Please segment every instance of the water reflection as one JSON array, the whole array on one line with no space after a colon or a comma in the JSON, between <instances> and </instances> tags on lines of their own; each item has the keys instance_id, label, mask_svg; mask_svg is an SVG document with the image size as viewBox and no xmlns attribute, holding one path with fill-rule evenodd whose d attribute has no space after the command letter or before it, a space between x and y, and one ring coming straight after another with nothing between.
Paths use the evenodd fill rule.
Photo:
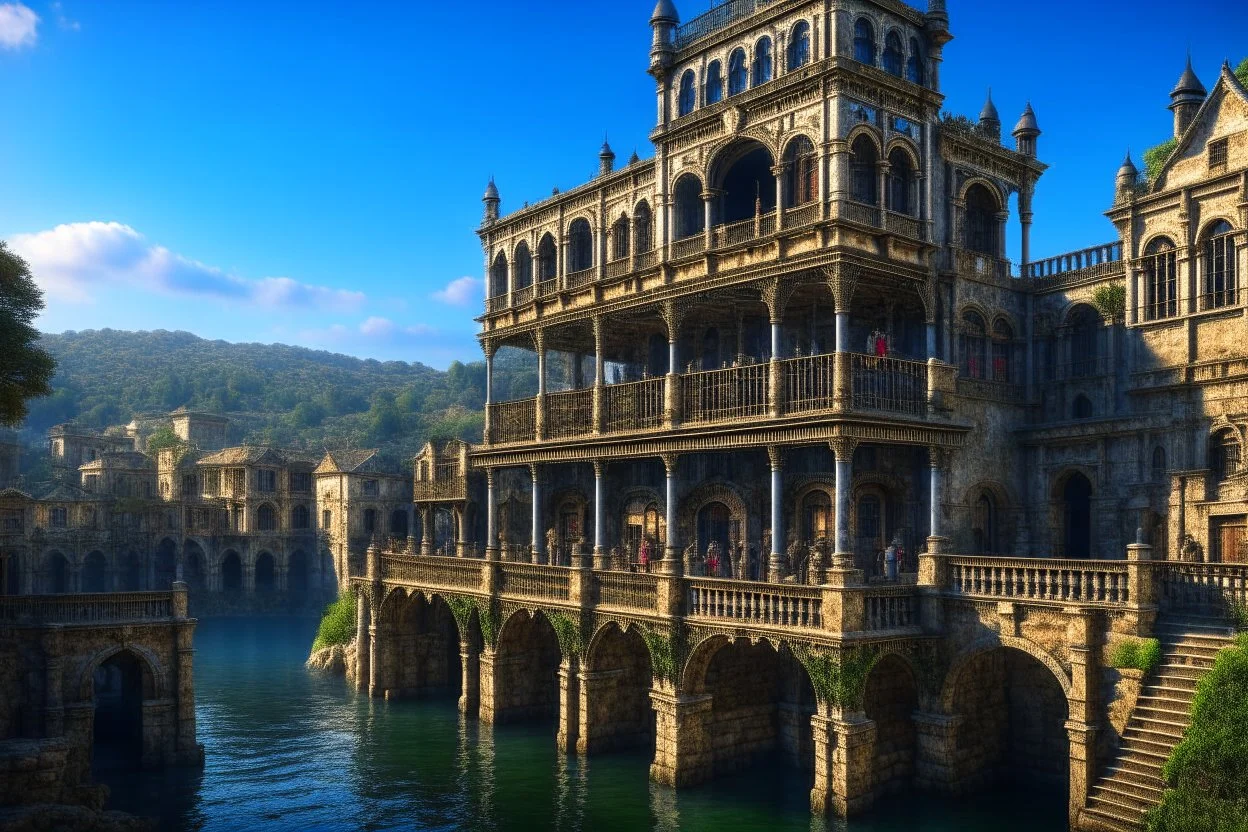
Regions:
<instances>
[{"instance_id":1,"label":"water reflection","mask_svg":"<svg viewBox=\"0 0 1248 832\"><path fill-rule=\"evenodd\" d=\"M699 788L677 791L648 782L648 753L634 752L579 758L556 753L554 724L487 727L459 715L453 698L390 702L369 700L337 680L306 673L301 664L317 623L312 619L218 619L201 621L196 636L197 717L207 756L205 771L144 772L136 776L108 775L115 790L111 807L161 817L161 828L175 832L347 830L457 830L499 832L527 830L655 830L659 832L726 832L761 829L800 832L994 832L1008 817L1012 832L1052 832L1066 828L1064 797L1000 791L954 802L939 802L904 794L887 798L877 814L848 824L810 816L808 808L809 776L782 765L763 765Z\"/></svg>"}]
</instances>

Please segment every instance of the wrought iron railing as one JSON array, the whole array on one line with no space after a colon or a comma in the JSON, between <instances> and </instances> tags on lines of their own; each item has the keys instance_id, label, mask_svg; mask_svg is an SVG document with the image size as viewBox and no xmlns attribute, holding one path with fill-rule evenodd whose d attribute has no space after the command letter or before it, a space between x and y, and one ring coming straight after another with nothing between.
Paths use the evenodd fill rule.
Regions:
<instances>
[{"instance_id":1,"label":"wrought iron railing","mask_svg":"<svg viewBox=\"0 0 1248 832\"><path fill-rule=\"evenodd\" d=\"M545 433L547 437L556 438L585 435L592 431L593 393L592 387L583 389L546 394L545 403Z\"/></svg>"},{"instance_id":2,"label":"wrought iron railing","mask_svg":"<svg viewBox=\"0 0 1248 832\"><path fill-rule=\"evenodd\" d=\"M658 259L658 254L657 250L652 249L647 251L638 253L635 258L636 264L635 268L639 271L652 268L657 265Z\"/></svg>"},{"instance_id":3,"label":"wrought iron railing","mask_svg":"<svg viewBox=\"0 0 1248 832\"><path fill-rule=\"evenodd\" d=\"M1223 612L1235 607L1248 607L1248 564L1234 563L1197 563L1168 561L1155 564L1161 579L1160 600L1163 607L1172 610L1207 608L1217 612Z\"/></svg>"},{"instance_id":4,"label":"wrought iron railing","mask_svg":"<svg viewBox=\"0 0 1248 832\"><path fill-rule=\"evenodd\" d=\"M764 415L768 412L768 364L756 364L687 374L681 378L682 421L693 423L751 416Z\"/></svg>"},{"instance_id":5,"label":"wrought iron railing","mask_svg":"<svg viewBox=\"0 0 1248 832\"><path fill-rule=\"evenodd\" d=\"M789 359L782 362L785 383L784 388L784 399L786 411L792 413L824 410L832 407L834 394L834 354L822 354Z\"/></svg>"},{"instance_id":6,"label":"wrought iron railing","mask_svg":"<svg viewBox=\"0 0 1248 832\"><path fill-rule=\"evenodd\" d=\"M729 0L723 3L681 25L677 30L675 40L676 49L682 49L696 40L728 26L741 19L770 4L773 0Z\"/></svg>"},{"instance_id":7,"label":"wrought iron railing","mask_svg":"<svg viewBox=\"0 0 1248 832\"><path fill-rule=\"evenodd\" d=\"M927 393L927 362L871 356L854 353L850 356L852 394L852 406L856 409L880 410L917 416L925 414Z\"/></svg>"},{"instance_id":8,"label":"wrought iron railing","mask_svg":"<svg viewBox=\"0 0 1248 832\"><path fill-rule=\"evenodd\" d=\"M500 575L500 594L507 595L557 600L569 600L569 576L567 568L547 565L512 563L505 563L499 565Z\"/></svg>"},{"instance_id":9,"label":"wrought iron railing","mask_svg":"<svg viewBox=\"0 0 1248 832\"><path fill-rule=\"evenodd\" d=\"M701 231L691 236L676 240L670 245L670 255L671 259L680 259L704 252L706 243L705 237Z\"/></svg>"},{"instance_id":10,"label":"wrought iron railing","mask_svg":"<svg viewBox=\"0 0 1248 832\"><path fill-rule=\"evenodd\" d=\"M958 273L993 280L1005 280L1010 278L1011 265L1009 261L984 253L967 249L956 248L952 249L954 266Z\"/></svg>"},{"instance_id":11,"label":"wrought iron railing","mask_svg":"<svg viewBox=\"0 0 1248 832\"><path fill-rule=\"evenodd\" d=\"M557 294L559 287L558 279L547 279L536 284L536 292L538 297L549 297Z\"/></svg>"},{"instance_id":12,"label":"wrought iron railing","mask_svg":"<svg viewBox=\"0 0 1248 832\"><path fill-rule=\"evenodd\" d=\"M784 228L800 228L812 224L819 219L819 203L813 201L806 204L786 209L783 215L783 222Z\"/></svg>"},{"instance_id":13,"label":"wrought iron railing","mask_svg":"<svg viewBox=\"0 0 1248 832\"><path fill-rule=\"evenodd\" d=\"M565 284L568 289L576 289L594 282L596 270L593 266L588 268L579 270L568 273L565 278Z\"/></svg>"},{"instance_id":14,"label":"wrought iron railing","mask_svg":"<svg viewBox=\"0 0 1248 832\"><path fill-rule=\"evenodd\" d=\"M383 578L390 581L421 586L433 586L462 589L477 589L481 587L483 562L479 560L437 556L382 555L381 560Z\"/></svg>"},{"instance_id":15,"label":"wrought iron railing","mask_svg":"<svg viewBox=\"0 0 1248 832\"><path fill-rule=\"evenodd\" d=\"M531 283L530 285L513 290L512 297L512 306L518 306L523 305L531 302L534 297L534 287Z\"/></svg>"},{"instance_id":16,"label":"wrought iron railing","mask_svg":"<svg viewBox=\"0 0 1248 832\"><path fill-rule=\"evenodd\" d=\"M609 279L617 278L628 274L632 269L632 263L629 257L625 257L608 262L604 268L604 276Z\"/></svg>"},{"instance_id":17,"label":"wrought iron railing","mask_svg":"<svg viewBox=\"0 0 1248 832\"><path fill-rule=\"evenodd\" d=\"M885 211L886 230L891 233L903 235L915 239L926 240L925 224L911 216L891 211Z\"/></svg>"},{"instance_id":18,"label":"wrought iron railing","mask_svg":"<svg viewBox=\"0 0 1248 832\"><path fill-rule=\"evenodd\" d=\"M877 206L865 204L852 200L840 200L837 204L837 216L841 219L873 227L879 227L879 210Z\"/></svg>"},{"instance_id":19,"label":"wrought iron railing","mask_svg":"<svg viewBox=\"0 0 1248 832\"><path fill-rule=\"evenodd\" d=\"M536 421L536 397L491 404L490 409L492 440L499 443L529 441L535 439Z\"/></svg>"},{"instance_id":20,"label":"wrought iron railing","mask_svg":"<svg viewBox=\"0 0 1248 832\"><path fill-rule=\"evenodd\" d=\"M467 499L467 478L459 474L427 481L418 481L413 484L413 498L417 501L441 500L446 501L461 501Z\"/></svg>"},{"instance_id":21,"label":"wrought iron railing","mask_svg":"<svg viewBox=\"0 0 1248 832\"><path fill-rule=\"evenodd\" d=\"M664 378L655 378L633 382L609 385L604 388L604 430L611 432L651 428L662 425L664 417Z\"/></svg>"},{"instance_id":22,"label":"wrought iron railing","mask_svg":"<svg viewBox=\"0 0 1248 832\"><path fill-rule=\"evenodd\" d=\"M654 611L657 605L657 575L602 570L594 572L597 586L597 603L601 606L643 611Z\"/></svg>"}]
</instances>

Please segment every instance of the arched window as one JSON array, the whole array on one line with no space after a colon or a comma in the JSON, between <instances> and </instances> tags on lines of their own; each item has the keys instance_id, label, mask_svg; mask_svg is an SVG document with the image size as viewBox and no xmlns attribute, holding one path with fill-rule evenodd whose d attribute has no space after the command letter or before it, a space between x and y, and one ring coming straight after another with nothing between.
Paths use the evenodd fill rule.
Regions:
<instances>
[{"instance_id":1,"label":"arched window","mask_svg":"<svg viewBox=\"0 0 1248 832\"><path fill-rule=\"evenodd\" d=\"M1077 419L1087 419L1093 417L1093 407L1091 401L1087 396L1080 394L1075 397L1072 406L1072 418Z\"/></svg>"},{"instance_id":2,"label":"arched window","mask_svg":"<svg viewBox=\"0 0 1248 832\"><path fill-rule=\"evenodd\" d=\"M987 375L986 363L987 339L987 329L983 317L975 310L968 310L963 313L962 353L963 359L963 371L966 377L973 379L985 379Z\"/></svg>"},{"instance_id":3,"label":"arched window","mask_svg":"<svg viewBox=\"0 0 1248 832\"><path fill-rule=\"evenodd\" d=\"M1099 358L1100 334L1103 329L1103 323L1099 314L1091 307L1082 303L1072 313L1070 319L1070 368L1072 377L1084 377L1097 375L1101 370Z\"/></svg>"},{"instance_id":4,"label":"arched window","mask_svg":"<svg viewBox=\"0 0 1248 832\"><path fill-rule=\"evenodd\" d=\"M546 281L556 279L558 266L556 245L553 236L548 233L542 237L538 247L539 281Z\"/></svg>"},{"instance_id":5,"label":"arched window","mask_svg":"<svg viewBox=\"0 0 1248 832\"><path fill-rule=\"evenodd\" d=\"M787 63L787 70L792 71L806 64L810 58L810 25L805 21L801 21L794 27L788 48Z\"/></svg>"},{"instance_id":6,"label":"arched window","mask_svg":"<svg viewBox=\"0 0 1248 832\"><path fill-rule=\"evenodd\" d=\"M775 209L776 187L774 173L775 161L768 149L758 142L748 140L733 145L717 157L714 167L713 181L721 193L715 205L717 211L715 222L731 223L751 218L758 212L765 214Z\"/></svg>"},{"instance_id":7,"label":"arched window","mask_svg":"<svg viewBox=\"0 0 1248 832\"><path fill-rule=\"evenodd\" d=\"M1239 473L1241 462L1241 453L1238 437L1234 430L1227 428L1216 432L1210 439L1209 452L1209 467L1215 479L1219 481Z\"/></svg>"},{"instance_id":8,"label":"arched window","mask_svg":"<svg viewBox=\"0 0 1248 832\"><path fill-rule=\"evenodd\" d=\"M897 32L893 31L886 36L885 46L882 56L882 67L885 71L898 77L902 75L904 60L904 52L901 39Z\"/></svg>"},{"instance_id":9,"label":"arched window","mask_svg":"<svg viewBox=\"0 0 1248 832\"><path fill-rule=\"evenodd\" d=\"M291 523L292 529L307 529L309 526L309 511L307 507L303 505L299 505L294 507L292 511Z\"/></svg>"},{"instance_id":10,"label":"arched window","mask_svg":"<svg viewBox=\"0 0 1248 832\"><path fill-rule=\"evenodd\" d=\"M675 225L674 239L681 239L695 235L704 231L705 216L701 197L702 185L696 178L686 175L678 180L674 189Z\"/></svg>"},{"instance_id":11,"label":"arched window","mask_svg":"<svg viewBox=\"0 0 1248 832\"><path fill-rule=\"evenodd\" d=\"M762 37L755 43L751 86L757 86L769 82L772 78L773 70L772 43L770 37Z\"/></svg>"},{"instance_id":12,"label":"arched window","mask_svg":"<svg viewBox=\"0 0 1248 832\"><path fill-rule=\"evenodd\" d=\"M997 214L999 210L998 201L987 188L979 184L975 184L968 190L966 198L966 217L965 240L967 249L995 257L998 256L998 225Z\"/></svg>"},{"instance_id":13,"label":"arched window","mask_svg":"<svg viewBox=\"0 0 1248 832\"><path fill-rule=\"evenodd\" d=\"M1163 446L1158 445L1153 450L1151 463L1152 475L1151 479L1155 482L1163 481L1167 468L1166 452Z\"/></svg>"},{"instance_id":14,"label":"arched window","mask_svg":"<svg viewBox=\"0 0 1248 832\"><path fill-rule=\"evenodd\" d=\"M737 95L745 90L748 84L748 73L746 65L746 55L744 49L738 48L732 52L729 58L728 75L728 92L729 96Z\"/></svg>"},{"instance_id":15,"label":"arched window","mask_svg":"<svg viewBox=\"0 0 1248 832\"><path fill-rule=\"evenodd\" d=\"M513 265L513 284L516 289L524 288L532 284L533 276L532 257L527 243L521 241L516 250Z\"/></svg>"},{"instance_id":16,"label":"arched window","mask_svg":"<svg viewBox=\"0 0 1248 832\"><path fill-rule=\"evenodd\" d=\"M363 511L363 524L365 534L373 534L376 530L377 520L376 509L368 508Z\"/></svg>"},{"instance_id":17,"label":"arched window","mask_svg":"<svg viewBox=\"0 0 1248 832\"><path fill-rule=\"evenodd\" d=\"M875 144L865 135L860 135L853 143L851 147L850 169L851 175L851 198L858 202L875 206L878 202L878 155Z\"/></svg>"},{"instance_id":18,"label":"arched window","mask_svg":"<svg viewBox=\"0 0 1248 832\"><path fill-rule=\"evenodd\" d=\"M1155 320L1176 316L1178 311L1177 296L1177 269L1175 244L1167 238L1159 237L1151 241L1145 249L1144 266L1145 295L1144 302L1144 320Z\"/></svg>"},{"instance_id":19,"label":"arched window","mask_svg":"<svg viewBox=\"0 0 1248 832\"><path fill-rule=\"evenodd\" d=\"M894 212L913 216L917 200L913 198L915 182L915 172L909 154L900 148L896 148L888 155L889 175L888 208Z\"/></svg>"},{"instance_id":20,"label":"arched window","mask_svg":"<svg viewBox=\"0 0 1248 832\"><path fill-rule=\"evenodd\" d=\"M272 531L276 529L276 512L271 504L265 503L258 508L257 515L257 529L261 531Z\"/></svg>"},{"instance_id":21,"label":"arched window","mask_svg":"<svg viewBox=\"0 0 1248 832\"><path fill-rule=\"evenodd\" d=\"M489 297L495 297L505 295L507 291L507 260L504 253L499 252L494 261L490 271L490 276Z\"/></svg>"},{"instance_id":22,"label":"arched window","mask_svg":"<svg viewBox=\"0 0 1248 832\"><path fill-rule=\"evenodd\" d=\"M679 86L678 103L678 116L686 116L694 110L696 100L695 75L693 70L689 69L682 74Z\"/></svg>"},{"instance_id":23,"label":"arched window","mask_svg":"<svg viewBox=\"0 0 1248 832\"><path fill-rule=\"evenodd\" d=\"M1219 308L1236 304L1236 252L1230 224L1223 220L1218 220L1207 231L1207 237L1204 247L1201 309Z\"/></svg>"},{"instance_id":24,"label":"arched window","mask_svg":"<svg viewBox=\"0 0 1248 832\"><path fill-rule=\"evenodd\" d=\"M990 492L982 491L975 502L972 522L973 554L992 554L998 552L996 537L996 528L997 512L994 498Z\"/></svg>"},{"instance_id":25,"label":"arched window","mask_svg":"<svg viewBox=\"0 0 1248 832\"><path fill-rule=\"evenodd\" d=\"M723 97L723 86L722 67L720 61L713 61L708 67L705 85L705 92L706 104L710 105L721 101Z\"/></svg>"},{"instance_id":26,"label":"arched window","mask_svg":"<svg viewBox=\"0 0 1248 832\"><path fill-rule=\"evenodd\" d=\"M917 38L910 38L910 53L907 60L906 69L906 79L913 83L921 85L924 84L924 62L921 49Z\"/></svg>"},{"instance_id":27,"label":"arched window","mask_svg":"<svg viewBox=\"0 0 1248 832\"><path fill-rule=\"evenodd\" d=\"M992 340L992 381L1000 383L1009 383L1012 379L1011 362L1011 356L1013 344L1013 332L1008 323L1002 319L998 319L993 323Z\"/></svg>"},{"instance_id":28,"label":"arched window","mask_svg":"<svg viewBox=\"0 0 1248 832\"><path fill-rule=\"evenodd\" d=\"M569 272L577 272L592 268L593 264L593 237L588 221L583 218L578 218L571 223L569 230L568 263L567 267Z\"/></svg>"},{"instance_id":29,"label":"arched window","mask_svg":"<svg viewBox=\"0 0 1248 832\"><path fill-rule=\"evenodd\" d=\"M612 260L619 260L628 257L630 253L630 224L627 217L621 216L614 224L612 228Z\"/></svg>"},{"instance_id":30,"label":"arched window","mask_svg":"<svg viewBox=\"0 0 1248 832\"><path fill-rule=\"evenodd\" d=\"M816 159L813 143L804 136L798 136L791 141L786 149L784 159L787 181L785 185L786 207L792 207L813 202L817 196L818 178Z\"/></svg>"},{"instance_id":31,"label":"arched window","mask_svg":"<svg viewBox=\"0 0 1248 832\"><path fill-rule=\"evenodd\" d=\"M642 254L653 249L652 216L647 203L643 201L637 207L634 212L633 225L633 234L636 251Z\"/></svg>"},{"instance_id":32,"label":"arched window","mask_svg":"<svg viewBox=\"0 0 1248 832\"><path fill-rule=\"evenodd\" d=\"M875 35L874 28L870 21L861 17L854 25L854 59L861 63L871 65L875 65Z\"/></svg>"}]
</instances>

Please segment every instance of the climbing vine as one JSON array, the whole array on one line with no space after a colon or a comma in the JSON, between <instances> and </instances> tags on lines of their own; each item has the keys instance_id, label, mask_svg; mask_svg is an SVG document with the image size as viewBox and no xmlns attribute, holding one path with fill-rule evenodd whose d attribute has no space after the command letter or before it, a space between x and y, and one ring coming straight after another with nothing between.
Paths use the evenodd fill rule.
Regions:
<instances>
[{"instance_id":1,"label":"climbing vine","mask_svg":"<svg viewBox=\"0 0 1248 832\"><path fill-rule=\"evenodd\" d=\"M804 651L798 657L810 676L817 698L832 705L854 709L861 708L867 677L879 659L878 651L868 648L863 648L854 652L837 654L823 651Z\"/></svg>"},{"instance_id":2,"label":"climbing vine","mask_svg":"<svg viewBox=\"0 0 1248 832\"><path fill-rule=\"evenodd\" d=\"M675 683L676 667L676 651L672 638L649 627L642 627L640 632L650 655L654 676L658 679Z\"/></svg>"},{"instance_id":3,"label":"climbing vine","mask_svg":"<svg viewBox=\"0 0 1248 832\"><path fill-rule=\"evenodd\" d=\"M1097 287L1092 296L1092 303L1103 316L1108 319L1120 319L1125 315L1126 293L1125 283L1117 282Z\"/></svg>"},{"instance_id":4,"label":"climbing vine","mask_svg":"<svg viewBox=\"0 0 1248 832\"><path fill-rule=\"evenodd\" d=\"M478 616L483 638L486 644L492 647L496 647L501 624L501 615L496 602L484 599L476 599L475 604L478 612Z\"/></svg>"},{"instance_id":5,"label":"climbing vine","mask_svg":"<svg viewBox=\"0 0 1248 832\"><path fill-rule=\"evenodd\" d=\"M580 623L576 618L567 612L559 611L553 611L545 613L554 630L562 653L565 657L578 656L584 651L584 639Z\"/></svg>"},{"instance_id":6,"label":"climbing vine","mask_svg":"<svg viewBox=\"0 0 1248 832\"><path fill-rule=\"evenodd\" d=\"M463 596L447 596L445 600L458 626L461 637L466 637L470 623L473 610L477 608L476 600Z\"/></svg>"}]
</instances>

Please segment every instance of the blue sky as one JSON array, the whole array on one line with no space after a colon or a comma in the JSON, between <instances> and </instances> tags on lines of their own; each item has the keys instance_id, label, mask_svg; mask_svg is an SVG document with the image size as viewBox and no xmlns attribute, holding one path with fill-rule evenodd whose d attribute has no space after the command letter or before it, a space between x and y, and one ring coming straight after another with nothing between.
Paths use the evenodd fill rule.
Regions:
<instances>
[{"instance_id":1,"label":"blue sky","mask_svg":"<svg viewBox=\"0 0 1248 832\"><path fill-rule=\"evenodd\" d=\"M48 296L41 329L181 329L233 341L286 342L382 359L420 360L437 367L478 357L472 317L480 313L481 252L475 234L486 179L495 175L507 211L591 177L604 132L623 161L634 148L647 157L655 107L653 82L645 73L649 40L647 0L616 2L347 3L118 0L0 1L0 86L6 122L0 133L0 236L28 255ZM1170 136L1168 95L1190 47L1198 76L1211 87L1222 62L1248 56L1248 5L1237 0L1192 0L1177 11L1172 3L1049 0L1044 5L948 0L952 33L941 71L947 109L975 116L990 85L1007 132L1029 98L1043 128L1039 156L1050 164L1036 195L1032 255L1039 257L1110 240L1114 231L1101 214L1111 197L1114 173L1128 145L1134 154ZM707 0L677 4L685 20L709 8Z\"/></svg>"}]
</instances>

